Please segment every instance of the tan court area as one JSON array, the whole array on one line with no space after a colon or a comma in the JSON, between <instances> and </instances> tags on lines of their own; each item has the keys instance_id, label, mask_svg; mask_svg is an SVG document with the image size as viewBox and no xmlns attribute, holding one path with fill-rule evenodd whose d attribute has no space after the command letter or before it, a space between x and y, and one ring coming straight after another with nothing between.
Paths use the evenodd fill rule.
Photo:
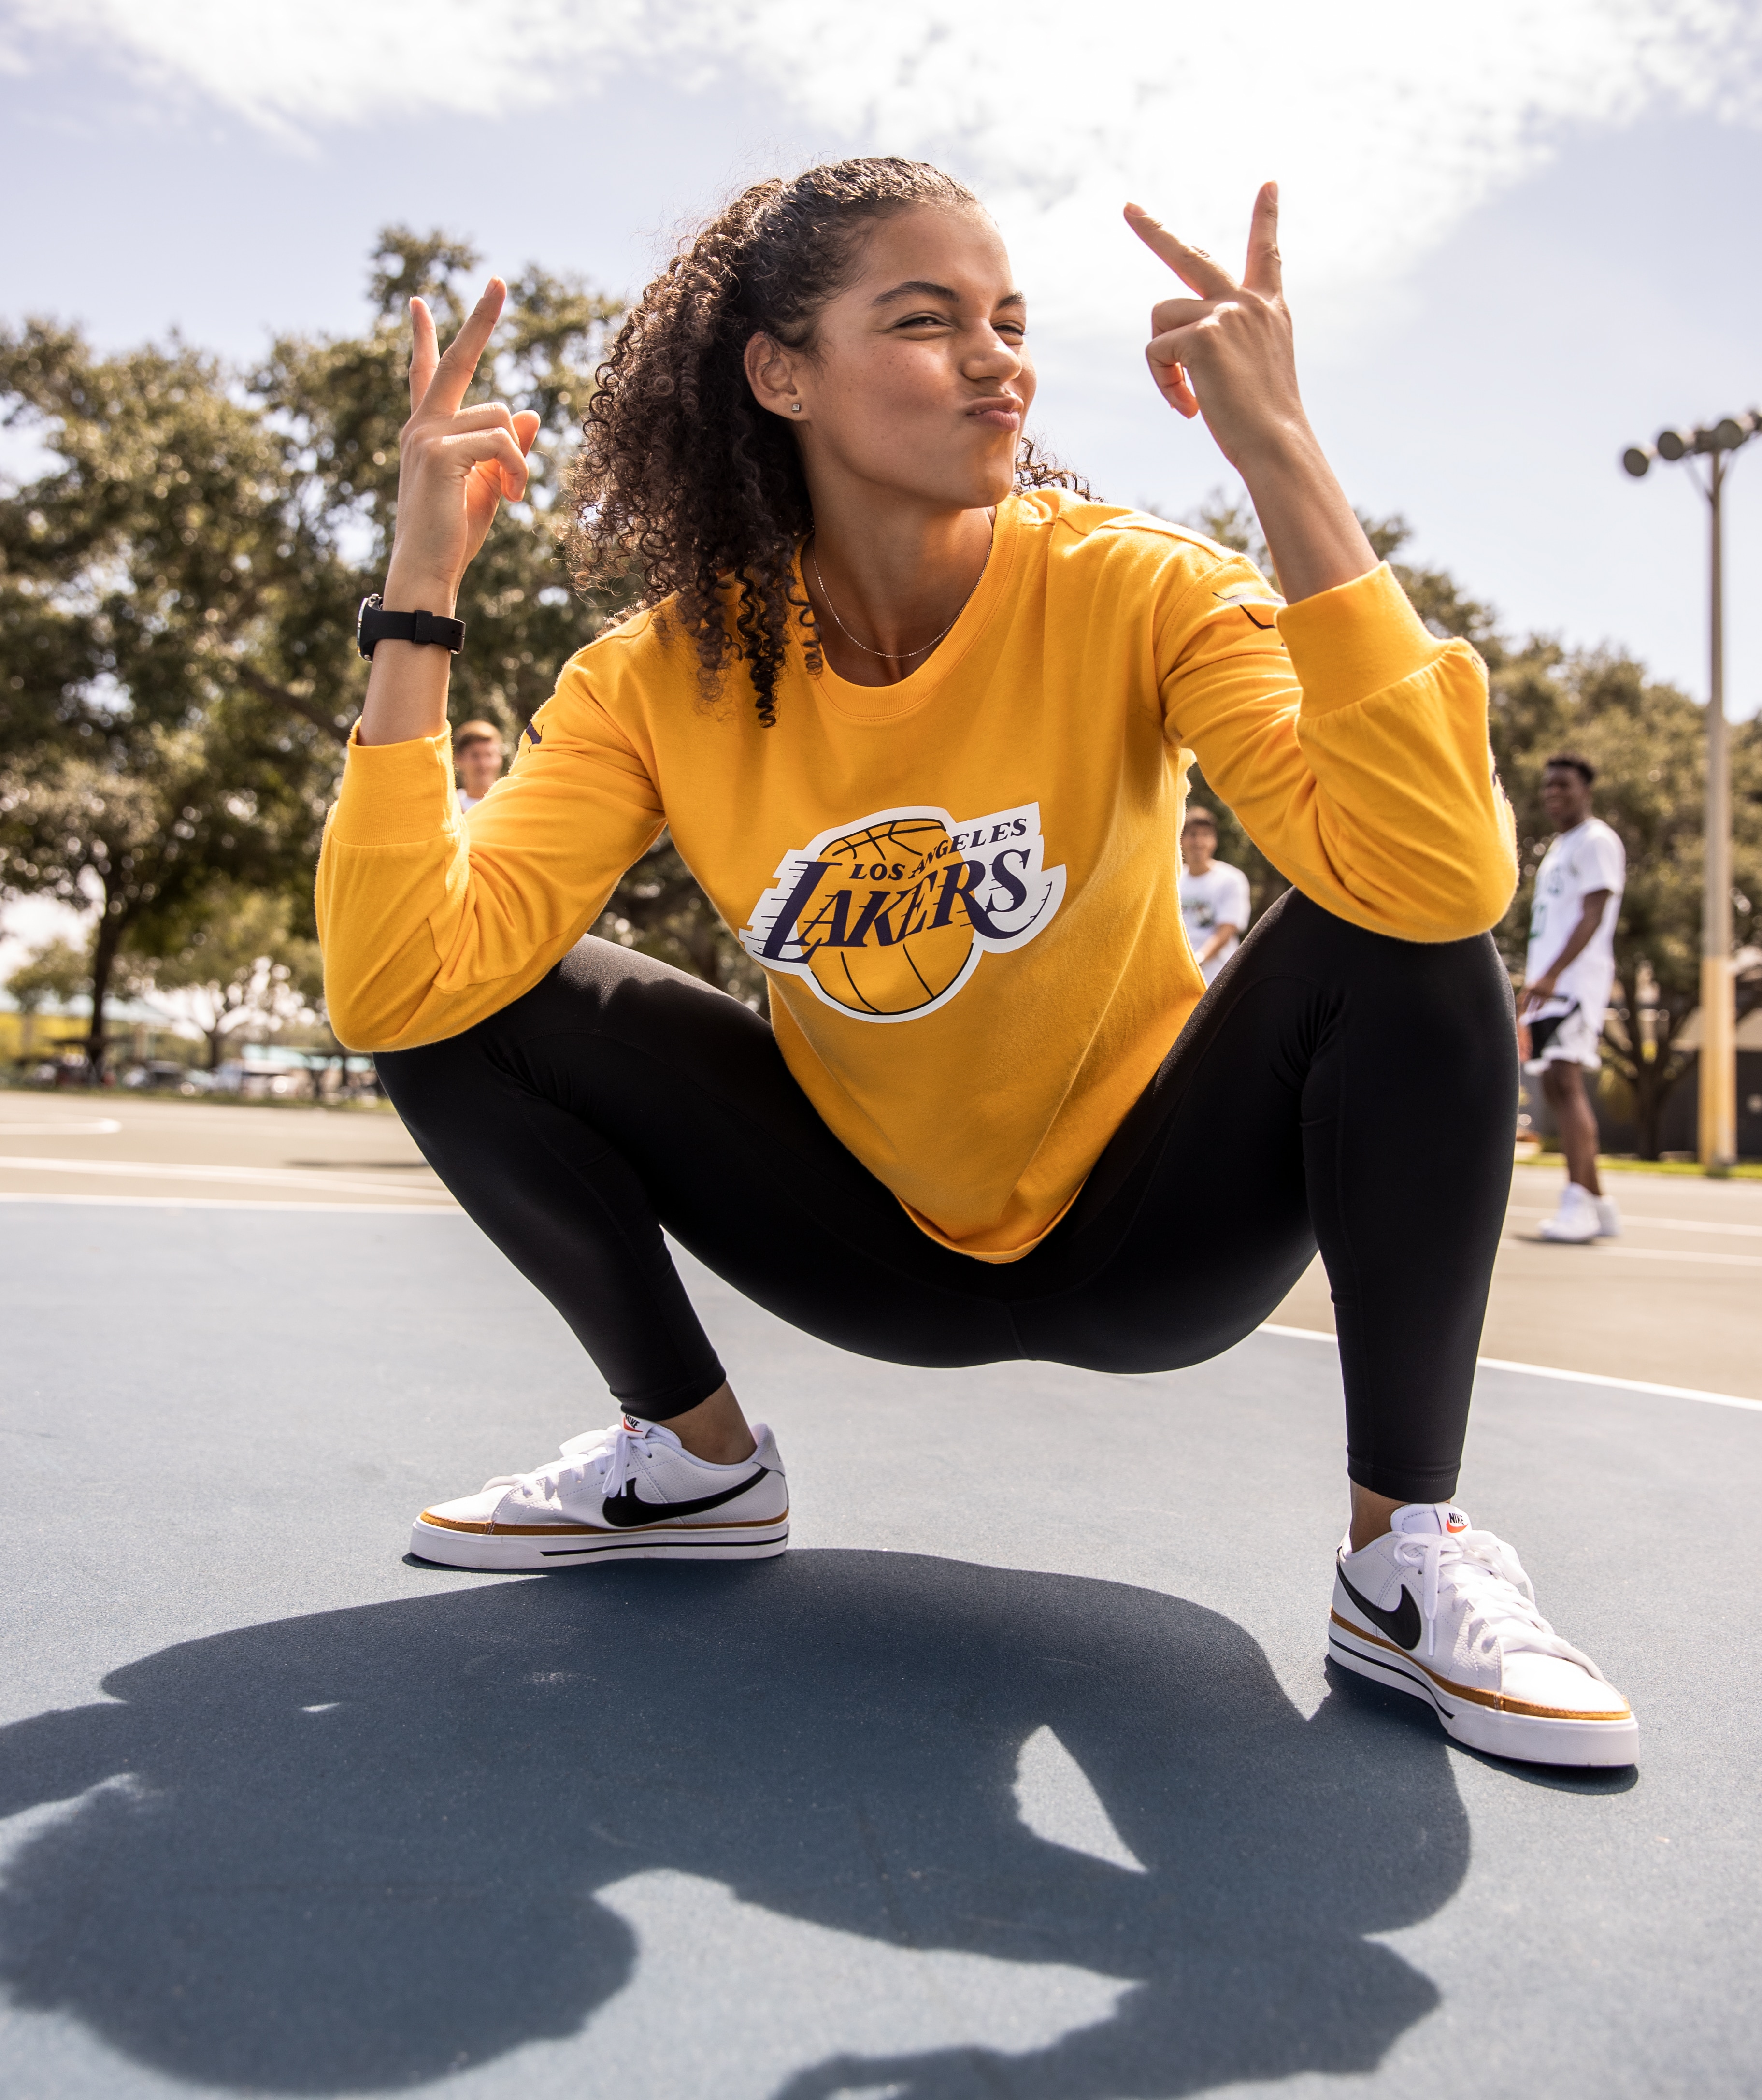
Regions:
<instances>
[{"instance_id":1,"label":"tan court area","mask_svg":"<svg viewBox=\"0 0 1762 2100\"><path fill-rule=\"evenodd\" d=\"M0 1093L0 1201L24 1195L74 1204L95 1199L149 1207L174 1203L451 1207L451 1200L393 1113L380 1110L319 1110L134 1098L117 1089L96 1094Z\"/></svg>"},{"instance_id":2,"label":"tan court area","mask_svg":"<svg viewBox=\"0 0 1762 2100\"><path fill-rule=\"evenodd\" d=\"M1626 1173L1606 1177L1626 1220L1622 1238L1588 1247L1553 1246L1535 1238L1537 1224L1555 1206L1562 1176L1553 1166L1518 1167L1482 1352L1487 1357L1762 1399L1762 1183ZM141 1207L240 1205L433 1209L452 1202L390 1112L286 1108L18 1092L0 1094L0 1202L26 1195L73 1205L94 1200ZM1274 1317L1280 1325L1332 1331L1326 1279L1317 1262Z\"/></svg>"}]
</instances>

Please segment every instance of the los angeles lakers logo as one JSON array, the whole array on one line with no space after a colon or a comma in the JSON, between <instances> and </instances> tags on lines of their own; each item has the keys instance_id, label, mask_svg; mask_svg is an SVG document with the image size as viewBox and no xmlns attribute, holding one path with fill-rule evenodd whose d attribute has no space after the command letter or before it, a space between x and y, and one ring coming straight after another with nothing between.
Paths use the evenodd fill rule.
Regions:
<instances>
[{"instance_id":1,"label":"los angeles lakers logo","mask_svg":"<svg viewBox=\"0 0 1762 2100\"><path fill-rule=\"evenodd\" d=\"M738 938L748 952L766 968L806 978L823 1003L865 1021L895 1022L920 1018L944 1007L960 992L985 955L1025 946L1055 915L1065 891L1065 869L1045 869L1038 805L1035 803L958 821L941 808L918 807L889 810L822 832L806 846L786 854Z\"/></svg>"}]
</instances>

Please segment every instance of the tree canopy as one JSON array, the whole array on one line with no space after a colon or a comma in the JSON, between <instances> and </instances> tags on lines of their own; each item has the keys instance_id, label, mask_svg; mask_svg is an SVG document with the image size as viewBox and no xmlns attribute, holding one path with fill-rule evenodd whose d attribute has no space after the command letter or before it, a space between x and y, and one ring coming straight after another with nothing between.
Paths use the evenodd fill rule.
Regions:
<instances>
[{"instance_id":1,"label":"tree canopy","mask_svg":"<svg viewBox=\"0 0 1762 2100\"><path fill-rule=\"evenodd\" d=\"M382 233L369 263L367 326L355 337L277 338L254 368L236 372L179 341L106 355L73 329L40 318L0 331L0 417L46 455L42 470L0 492L0 896L34 892L99 908L89 963L94 1069L104 1059L104 1007L121 956L176 965L206 897L240 883L289 896L288 940L310 936L311 865L365 677L352 638L358 602L379 586L389 549L407 386L408 298L421 293L449 333L465 312L478 258L463 242L397 226ZM458 610L470 638L452 680L452 719L487 717L517 737L567 659L621 608L614 592L584 601L568 588L557 496L619 306L578 281L531 266L518 275L476 390L540 415L529 499L502 517L466 577ZM755 997L757 976L664 840L622 885L599 930Z\"/></svg>"}]
</instances>

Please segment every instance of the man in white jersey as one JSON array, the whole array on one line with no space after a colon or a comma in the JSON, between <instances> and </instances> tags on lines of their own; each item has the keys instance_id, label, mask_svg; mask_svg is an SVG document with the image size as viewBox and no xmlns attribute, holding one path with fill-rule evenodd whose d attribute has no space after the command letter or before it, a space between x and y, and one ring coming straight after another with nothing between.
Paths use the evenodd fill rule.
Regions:
<instances>
[{"instance_id":1,"label":"man in white jersey","mask_svg":"<svg viewBox=\"0 0 1762 2100\"><path fill-rule=\"evenodd\" d=\"M1183 865L1178 883L1181 911L1187 935L1205 981L1209 986L1238 946L1251 914L1248 877L1241 870L1214 858L1218 837L1215 818L1209 810L1194 805L1187 811L1180 843Z\"/></svg>"},{"instance_id":2,"label":"man in white jersey","mask_svg":"<svg viewBox=\"0 0 1762 2100\"><path fill-rule=\"evenodd\" d=\"M1625 880L1625 851L1616 832L1590 813L1594 768L1582 757L1566 753L1549 759L1544 770L1541 800L1557 833L1536 874L1520 1020L1526 1070L1540 1074L1543 1092L1556 1117L1570 1176L1557 1211L1539 1228L1544 1240L1580 1243L1619 1234L1616 1205L1601 1191L1597 1162L1598 1128L1583 1074L1601 1069L1601 1035L1614 978L1613 937Z\"/></svg>"}]
</instances>

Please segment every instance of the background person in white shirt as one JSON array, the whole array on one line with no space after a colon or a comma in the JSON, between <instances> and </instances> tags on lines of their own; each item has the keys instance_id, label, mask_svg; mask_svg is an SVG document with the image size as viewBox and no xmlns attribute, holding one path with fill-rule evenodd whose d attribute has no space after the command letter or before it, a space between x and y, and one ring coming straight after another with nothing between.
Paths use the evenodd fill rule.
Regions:
<instances>
[{"instance_id":1,"label":"background person in white shirt","mask_svg":"<svg viewBox=\"0 0 1762 2100\"><path fill-rule=\"evenodd\" d=\"M1570 1176L1557 1212L1539 1228L1544 1239L1581 1243L1619 1233L1614 1202L1602 1196L1597 1171L1597 1124L1583 1074L1600 1071L1601 1028L1615 977L1613 937L1625 880L1625 851L1616 832L1590 813L1594 768L1581 757L1563 753L1549 759L1544 770L1541 800L1557 833L1537 872L1520 1018L1521 1046L1527 1070L1540 1077L1542 1089L1557 1120Z\"/></svg>"},{"instance_id":2,"label":"background person in white shirt","mask_svg":"<svg viewBox=\"0 0 1762 2100\"><path fill-rule=\"evenodd\" d=\"M1205 983L1209 986L1238 946L1251 917L1248 877L1241 870L1214 858L1218 838L1215 818L1210 810L1196 805L1187 810L1180 842L1183 866L1179 879L1179 898L1183 923Z\"/></svg>"},{"instance_id":3,"label":"background person in white shirt","mask_svg":"<svg viewBox=\"0 0 1762 2100\"><path fill-rule=\"evenodd\" d=\"M457 799L460 812L468 811L482 799L503 772L504 753L502 732L496 724L479 718L461 725L453 737L453 759L458 785Z\"/></svg>"}]
</instances>

